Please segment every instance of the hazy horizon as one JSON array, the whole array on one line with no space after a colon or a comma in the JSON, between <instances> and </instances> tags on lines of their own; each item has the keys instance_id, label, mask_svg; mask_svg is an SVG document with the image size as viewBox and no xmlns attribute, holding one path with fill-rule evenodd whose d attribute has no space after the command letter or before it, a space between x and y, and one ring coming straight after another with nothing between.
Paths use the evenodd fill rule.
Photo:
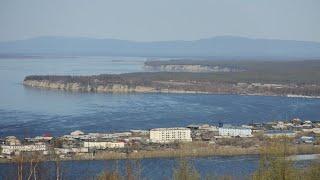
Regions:
<instances>
[{"instance_id":1,"label":"hazy horizon","mask_svg":"<svg viewBox=\"0 0 320 180\"><path fill-rule=\"evenodd\" d=\"M212 39L219 38L237 38L241 39L258 40L272 40L287 41L306 42L316 43L320 43L320 41L303 40L287 39L268 38L252 37L240 36L228 35L212 36L190 40L183 39L163 40L149 40L151 41L145 40L146 41L140 40L133 40L117 38L103 37L98 37L78 36L61 36L49 35L46 35L42 36L38 36L26 38L19 39L13 40L9 40L1 41L0 39L0 43L14 42L18 41L22 41L38 39L47 38L52 39L56 38L67 39L84 39L103 40L117 40L122 41L139 42L143 43L162 42L167 42L184 41L186 42L191 41L195 41Z\"/></svg>"},{"instance_id":2,"label":"hazy horizon","mask_svg":"<svg viewBox=\"0 0 320 180\"><path fill-rule=\"evenodd\" d=\"M11 1L0 1L0 22L2 26L0 30L0 42L27 39L38 37L47 36L83 37L103 39L105 38L147 42L156 41L191 40L204 39L219 36L237 36L251 38L288 40L320 42L320 23L318 23L320 16L320 12L317 8L320 7L320 1L316 0L295 1L289 0L268 0L254 1L242 0L234 1L206 0L198 2L187 0L183 0L171 1L167 0L161 1L148 1L144 0L130 1L86 1L88 0L78 1L73 0L67 1L56 0L58 1L36 0L25 1L9 0Z\"/></svg>"},{"instance_id":3,"label":"hazy horizon","mask_svg":"<svg viewBox=\"0 0 320 180\"><path fill-rule=\"evenodd\" d=\"M251 58L278 58L282 59L295 58L320 58L320 43L315 42L303 41L277 40L255 39L232 36L220 36L211 38L192 41L160 41L148 42L121 40L112 39L80 38L76 37L72 38L46 36L37 38L25 40L0 43L0 54L36 54L83 55L134 56L132 57L138 56L145 57L150 56L173 57L214 57Z\"/></svg>"}]
</instances>

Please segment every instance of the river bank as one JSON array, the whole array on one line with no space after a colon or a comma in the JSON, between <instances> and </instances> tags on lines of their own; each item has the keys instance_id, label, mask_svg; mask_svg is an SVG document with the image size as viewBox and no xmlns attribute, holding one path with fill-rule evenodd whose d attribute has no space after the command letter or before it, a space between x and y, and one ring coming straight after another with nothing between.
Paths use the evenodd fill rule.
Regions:
<instances>
[{"instance_id":1,"label":"river bank","mask_svg":"<svg viewBox=\"0 0 320 180\"><path fill-rule=\"evenodd\" d=\"M191 157L195 158L208 157L217 157L240 156L253 156L260 155L262 147L254 146L246 148L234 146L215 146L215 145L204 147L196 147L196 143L190 144L185 144L179 149L154 150L150 151L143 150L141 151L136 151L128 153L119 152L111 151L101 151L94 153L78 154L74 156L69 158L65 158L61 159L56 157L46 157L40 156L36 158L41 161L85 161L108 160L126 160L159 158L187 158ZM306 155L316 155L312 158L320 158L320 145L309 145L303 144L301 145L289 145L287 150L288 154L290 160L296 160L308 158L309 160L312 159L311 156L303 156ZM0 163L15 163L17 159L0 159ZM24 160L28 163L28 157Z\"/></svg>"},{"instance_id":2,"label":"river bank","mask_svg":"<svg viewBox=\"0 0 320 180\"><path fill-rule=\"evenodd\" d=\"M149 86L143 85L138 85L132 86L124 84L113 84L93 86L88 84L89 85L85 86L80 83L76 82L64 83L66 82L52 82L48 80L24 80L22 84L27 87L38 88L50 90L59 90L75 92L106 93L113 93L117 94L130 93L159 93L182 94L201 94L224 95L230 95L253 96L276 96L294 98L298 98L319 99L320 97L316 95L308 96L310 95L294 94L287 94L272 92L273 91L259 92L263 90L257 90L257 92L250 92L254 90L246 90L242 89L236 90L238 88L232 87L233 88L227 87L227 90L225 85L222 87L218 87L218 89L209 89L215 85L213 84L209 85L204 83L205 87L201 87L202 84L196 84L173 82L169 82L173 86L162 87L158 85L160 84L162 85L168 83L168 82L157 82L156 81L157 85L154 84ZM192 90L186 90L188 89L194 89ZM189 86L187 88L184 86ZM209 91L204 90L206 89L209 90Z\"/></svg>"},{"instance_id":3,"label":"river bank","mask_svg":"<svg viewBox=\"0 0 320 180\"><path fill-rule=\"evenodd\" d=\"M186 144L180 149L171 150L173 149L162 150L146 151L145 150L128 153L107 152L107 151L98 153L93 156L92 154L83 156L83 155L76 156L69 160L108 160L131 159L137 159L160 158L170 158L201 157L229 156L260 155L262 146L254 146L246 148L234 146L213 146L203 147L197 148L195 144ZM320 154L320 146L310 145L289 145L288 148L288 154L295 156L295 155L316 154Z\"/></svg>"}]
</instances>

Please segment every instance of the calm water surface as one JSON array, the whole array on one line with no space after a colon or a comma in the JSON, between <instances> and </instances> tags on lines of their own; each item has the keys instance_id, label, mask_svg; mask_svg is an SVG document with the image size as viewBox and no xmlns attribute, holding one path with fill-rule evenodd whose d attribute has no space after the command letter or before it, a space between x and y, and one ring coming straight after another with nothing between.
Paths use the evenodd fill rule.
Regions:
<instances>
[{"instance_id":1,"label":"calm water surface","mask_svg":"<svg viewBox=\"0 0 320 180\"><path fill-rule=\"evenodd\" d=\"M219 122L237 124L256 122L264 122L279 119L287 119L298 117L305 119L316 120L320 119L320 99L312 99L277 97L242 96L230 95L203 95L181 94L110 94L76 93L51 90L42 90L23 87L21 83L26 75L86 75L108 73L121 73L142 71L144 58L81 57L79 58L17 59L0 59L0 82L1 86L0 101L0 137L9 135L22 136L34 136L49 133L56 135L66 134L78 129L88 132L100 132L136 129L146 129L156 127L185 126L192 123L215 123ZM244 177L253 172L258 164L258 157L218 157L193 159L192 161L202 174L228 174L239 177ZM141 161L144 176L150 179L164 179L171 176L176 160L172 159L147 159ZM92 176L114 163L110 161L83 161L79 162L67 162L63 165L70 169L70 173L66 173L67 179L79 179L82 170L87 170L87 176ZM0 176L10 171L16 171L9 164L0 164Z\"/></svg>"},{"instance_id":2,"label":"calm water surface","mask_svg":"<svg viewBox=\"0 0 320 180\"><path fill-rule=\"evenodd\" d=\"M244 179L254 172L258 164L258 157L252 156L239 156L235 157L219 157L197 158L188 158L189 162L194 165L198 172L204 177L208 175L212 176L223 175L233 176L236 179ZM123 160L117 161L77 161L63 162L62 167L64 170L63 175L64 179L91 179L99 174L105 170L111 170L118 169L119 172L124 173L125 171L127 161ZM145 179L152 179L157 180L172 179L173 169L178 166L179 160L175 159L163 158L157 159L146 159L138 161L131 161L132 164L138 164L136 167L140 166L141 176ZM0 179L8 176L8 174L16 174L16 169L15 165L5 164L0 164ZM44 166L49 167L46 169L54 169L53 163L48 163ZM50 171L52 172L47 174L53 175L55 171Z\"/></svg>"},{"instance_id":3,"label":"calm water surface","mask_svg":"<svg viewBox=\"0 0 320 180\"><path fill-rule=\"evenodd\" d=\"M161 180L168 179L172 179L173 171L178 165L180 161L179 159L165 158L151 158L153 159L133 160L129 161L123 160L114 161L116 160L80 161L70 161L62 162L61 166L63 170L63 179L92 179L100 174L105 170L109 171L116 170L122 174L126 172L127 163L130 162L134 171L138 167L140 174L143 179ZM220 157L212 157L190 158L186 159L199 173L203 178L207 176L213 177L216 176L228 176L233 178L231 179L248 179L256 170L259 164L259 156L222 156ZM16 175L16 165L10 164L0 164L0 179L7 179L8 176L12 178ZM47 170L46 174L53 178L55 174L53 162L48 162L39 166ZM308 160L304 160L294 161L294 166L302 168L307 167L312 162L319 162L319 159L312 159L312 161ZM28 175L28 172L24 173Z\"/></svg>"},{"instance_id":4,"label":"calm water surface","mask_svg":"<svg viewBox=\"0 0 320 180\"><path fill-rule=\"evenodd\" d=\"M276 97L242 96L230 95L203 95L181 94L110 94L76 93L51 90L42 90L24 87L21 83L26 75L45 75L49 74L60 75L86 75L108 73L120 73L142 71L144 58L102 57L81 57L79 58L58 58L36 59L0 59L0 82L1 86L0 101L0 136L12 135L21 136L33 136L48 133L55 135L65 134L78 129L88 132L96 132L115 131L135 129L146 129L156 127L185 126L191 123L215 123L219 122L237 124L256 122L263 122L278 119L287 119L298 117L305 119L316 120L320 119L320 99L311 99Z\"/></svg>"}]
</instances>

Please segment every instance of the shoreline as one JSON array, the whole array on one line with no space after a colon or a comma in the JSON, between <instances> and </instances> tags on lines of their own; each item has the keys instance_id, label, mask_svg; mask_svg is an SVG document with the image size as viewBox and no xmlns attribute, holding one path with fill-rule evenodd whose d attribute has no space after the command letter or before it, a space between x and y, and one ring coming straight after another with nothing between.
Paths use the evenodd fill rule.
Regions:
<instances>
[{"instance_id":1,"label":"shoreline","mask_svg":"<svg viewBox=\"0 0 320 180\"><path fill-rule=\"evenodd\" d=\"M252 96L273 97L281 97L294 98L315 99L320 99L320 96L311 96L291 94L283 94L285 95L273 94L253 93L234 93L220 92L198 91L177 90L160 90L140 91L133 91L129 92L117 91L107 91L109 92L97 91L93 92L89 91L85 91L78 89L68 89L56 88L45 86L37 86L31 85L25 82L21 83L22 85L28 88L34 89L47 90L60 91L78 93L89 93L110 94L181 94L212 95L229 95L248 96ZM154 87L152 87L145 87L150 89Z\"/></svg>"},{"instance_id":2,"label":"shoreline","mask_svg":"<svg viewBox=\"0 0 320 180\"><path fill-rule=\"evenodd\" d=\"M249 157L259 157L260 153L254 153L252 154L238 154L230 155L224 154L226 155L221 154L211 155L204 155L196 156L198 155L191 156L193 155L187 156L164 156L142 157L144 158L138 157L126 157L120 158L122 157L116 158L96 158L92 159L88 158L79 158L63 159L55 160L51 159L45 160L40 160L40 162L58 162L56 161L62 162L66 162L77 161L75 162L82 161L102 161L123 160L135 160L156 159L169 159L190 158L202 158L223 157L244 157L242 156ZM288 156L289 161L290 160L296 161L303 160L315 160L319 159L320 161L320 154L318 153L300 153L302 154L297 154ZM0 164L7 164L16 163L15 161L6 159L0 159ZM315 157L317 158L308 158L309 156ZM24 162L28 164L28 161ZM303 158L298 158L301 156Z\"/></svg>"},{"instance_id":3,"label":"shoreline","mask_svg":"<svg viewBox=\"0 0 320 180\"><path fill-rule=\"evenodd\" d=\"M156 158L172 158L176 159L183 158L198 158L221 157L226 157L249 156L259 156L260 154L261 147L254 147L244 148L233 146L221 146L205 148L198 148L192 149L190 145L189 147L181 149L175 150L162 150L144 151L125 153L110 151L98 152L94 157L92 153L84 155L75 155L74 157L70 158L57 159L51 158L44 158L40 159L40 162L54 162L61 161L59 162L80 161L87 161L120 160L139 160ZM319 159L320 159L320 146L294 145L290 145L288 151L289 151L288 158L291 160L299 159L299 156L313 155ZM14 159L0 159L0 164L5 164L16 163Z\"/></svg>"}]
</instances>

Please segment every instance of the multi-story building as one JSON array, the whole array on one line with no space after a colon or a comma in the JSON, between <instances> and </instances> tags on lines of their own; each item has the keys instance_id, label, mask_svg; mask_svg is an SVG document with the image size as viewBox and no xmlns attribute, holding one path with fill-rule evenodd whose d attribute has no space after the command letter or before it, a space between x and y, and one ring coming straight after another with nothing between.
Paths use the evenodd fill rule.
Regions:
<instances>
[{"instance_id":1,"label":"multi-story building","mask_svg":"<svg viewBox=\"0 0 320 180\"><path fill-rule=\"evenodd\" d=\"M4 154L9 154L22 152L26 152L41 151L45 151L47 150L47 146L46 145L41 143L36 143L38 144L22 145L3 145L1 146L3 155Z\"/></svg>"},{"instance_id":2,"label":"multi-story building","mask_svg":"<svg viewBox=\"0 0 320 180\"><path fill-rule=\"evenodd\" d=\"M219 127L219 136L223 136L240 137L251 137L252 135L252 130L249 128L234 126L222 126L224 127Z\"/></svg>"},{"instance_id":3,"label":"multi-story building","mask_svg":"<svg viewBox=\"0 0 320 180\"><path fill-rule=\"evenodd\" d=\"M165 143L179 141L188 142L192 141L191 134L191 130L188 128L179 127L175 128L159 128L151 129L150 132L150 138L151 142L161 143Z\"/></svg>"}]
</instances>

